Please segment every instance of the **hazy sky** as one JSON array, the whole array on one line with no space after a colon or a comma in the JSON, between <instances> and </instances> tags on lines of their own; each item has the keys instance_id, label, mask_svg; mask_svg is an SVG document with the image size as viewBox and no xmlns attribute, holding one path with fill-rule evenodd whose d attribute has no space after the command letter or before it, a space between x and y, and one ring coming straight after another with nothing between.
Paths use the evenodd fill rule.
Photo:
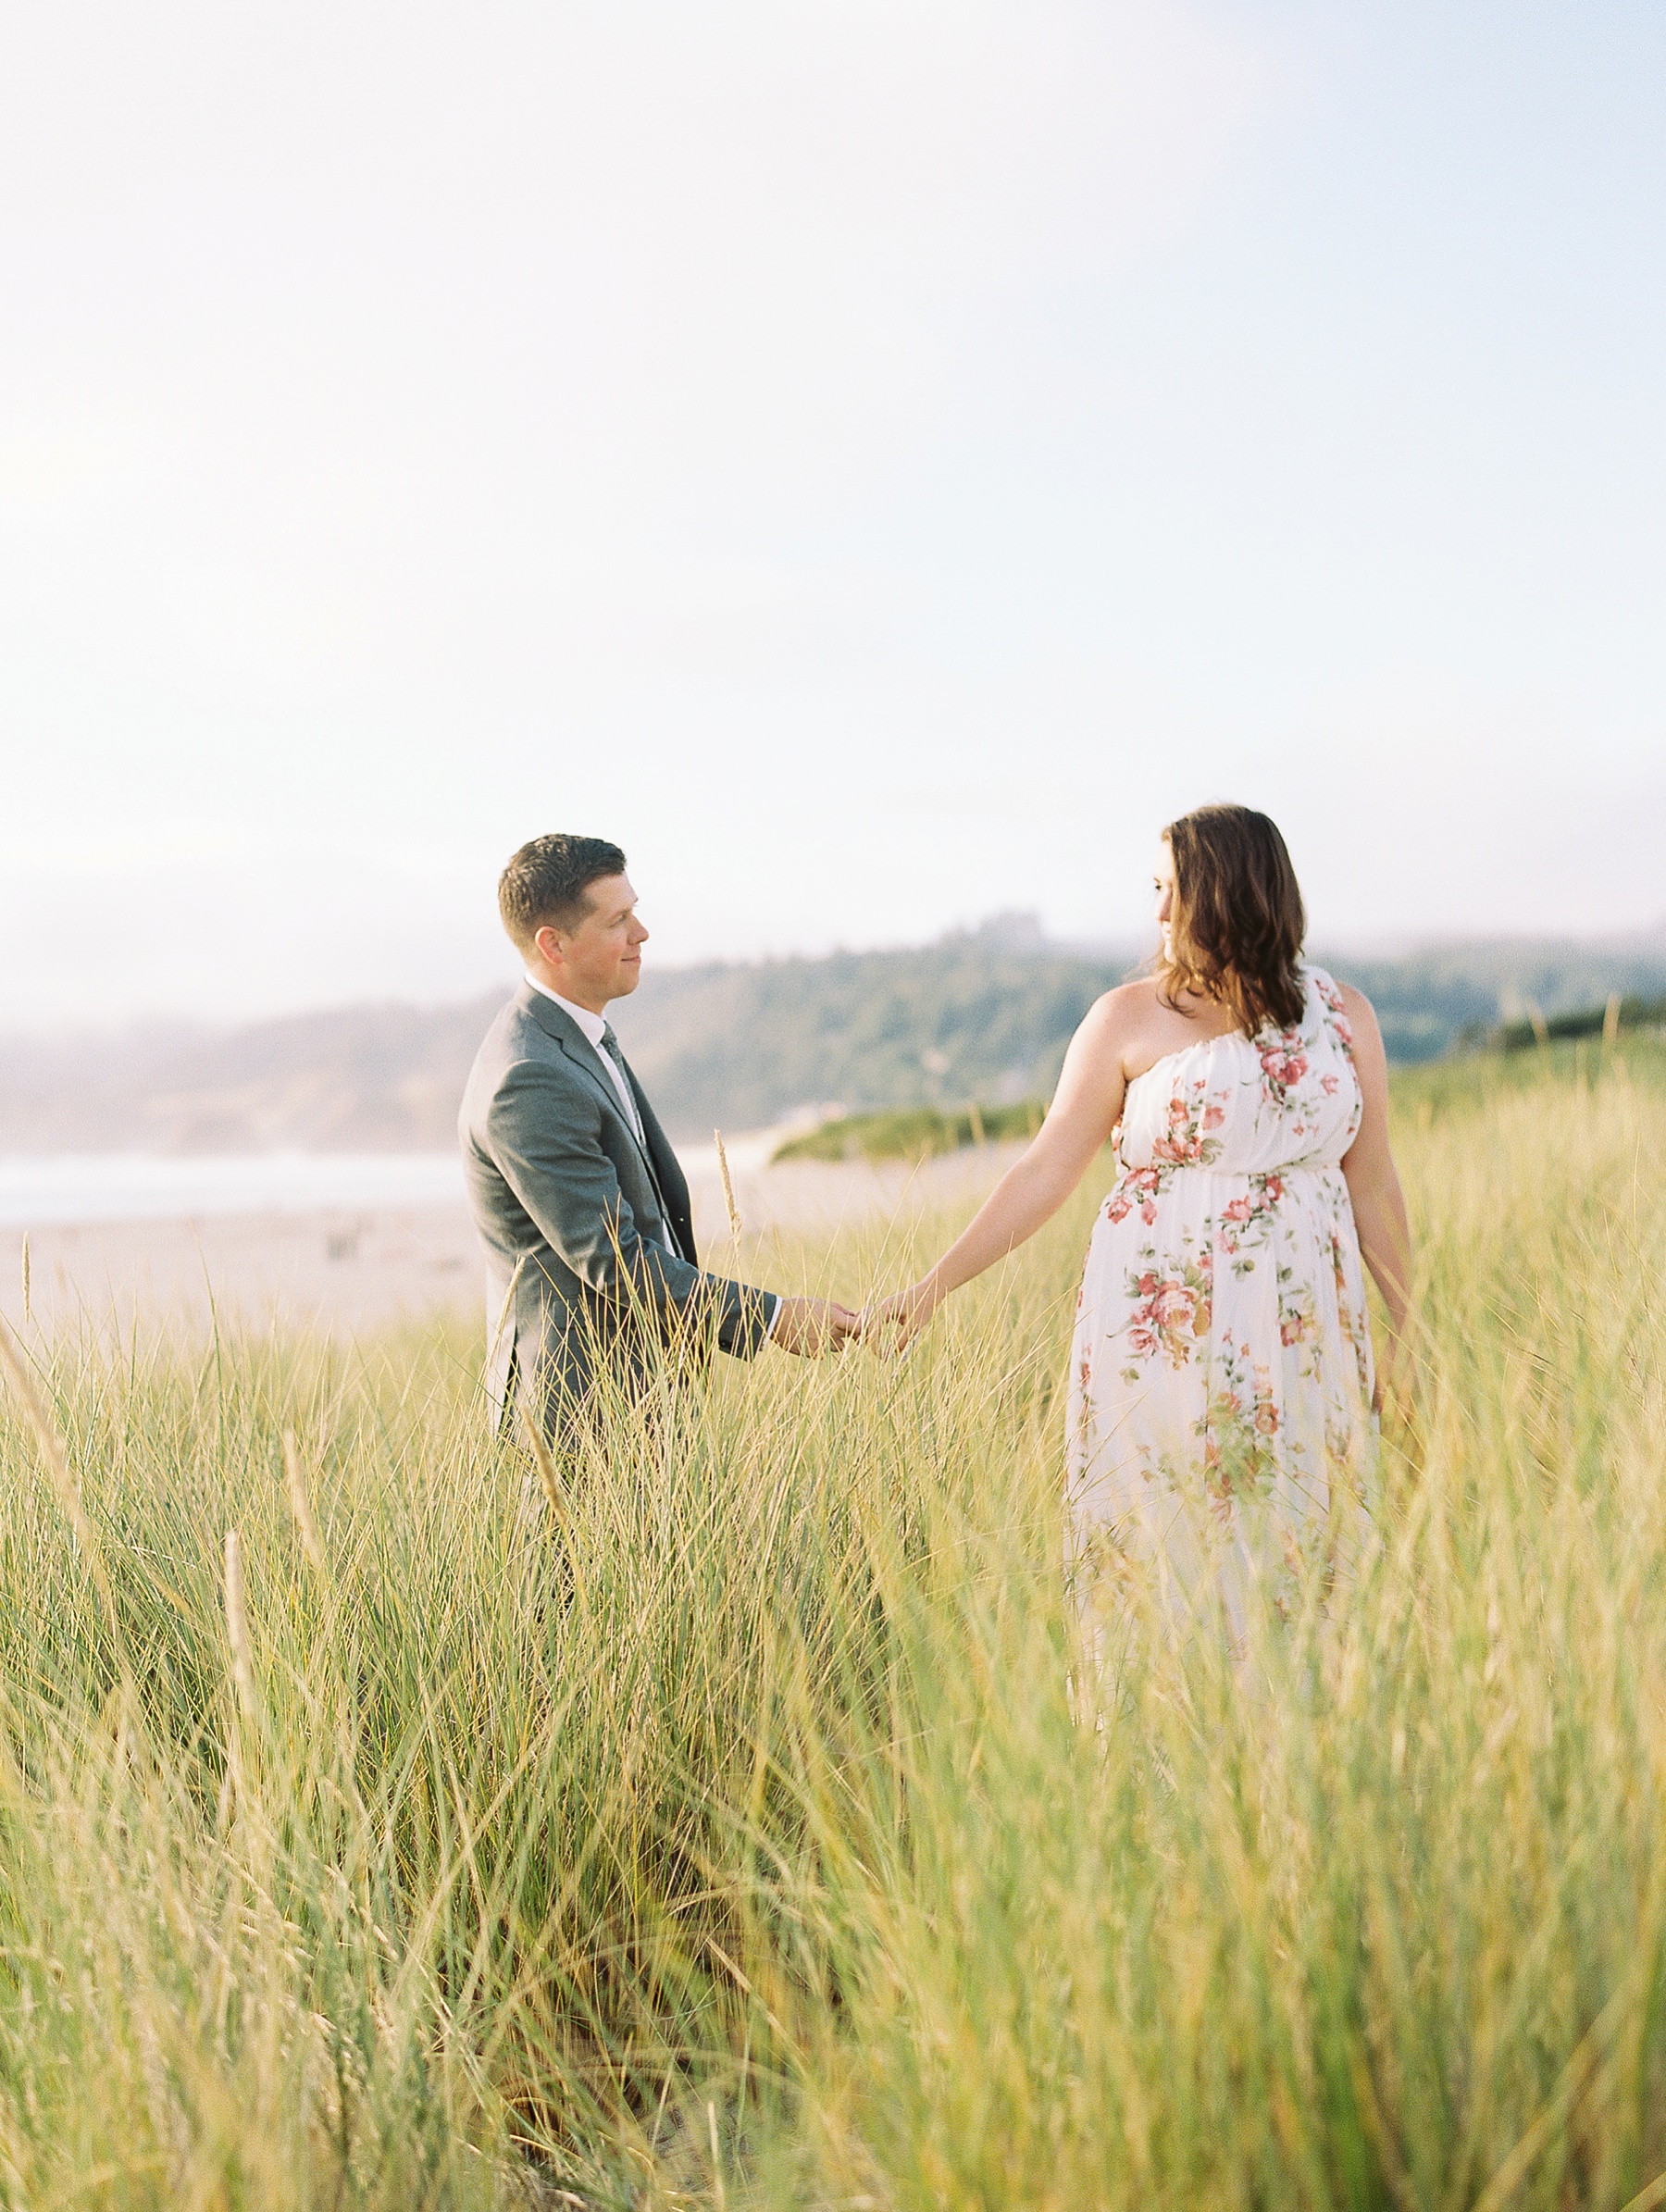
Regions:
<instances>
[{"instance_id":1,"label":"hazy sky","mask_svg":"<svg viewBox=\"0 0 1666 2212\"><path fill-rule=\"evenodd\" d=\"M1162 819L1214 795L1266 805L1290 839L1320 935L1631 928L1666 916L1666 11L1657 0L1299 6L1294 0L629 0L386 6L55 3L10 11L0 94L0 1025L466 992L510 972L491 898L507 851L544 827L608 833L626 845L660 959L908 940L1013 906L1071 936L1126 934L1143 917L1149 850Z\"/></svg>"}]
</instances>

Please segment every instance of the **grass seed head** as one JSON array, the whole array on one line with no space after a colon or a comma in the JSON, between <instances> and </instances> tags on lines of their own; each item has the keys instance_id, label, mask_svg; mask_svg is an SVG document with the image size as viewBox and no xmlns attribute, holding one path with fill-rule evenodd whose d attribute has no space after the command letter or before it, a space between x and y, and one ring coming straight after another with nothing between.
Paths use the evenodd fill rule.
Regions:
<instances>
[{"instance_id":1,"label":"grass seed head","mask_svg":"<svg viewBox=\"0 0 1666 2212\"><path fill-rule=\"evenodd\" d=\"M322 1580L326 1574L326 1560L322 1544L313 1515L305 1475L293 1428L285 1428L282 1440L287 1495L305 1554L315 1573Z\"/></svg>"},{"instance_id":2,"label":"grass seed head","mask_svg":"<svg viewBox=\"0 0 1666 2212\"><path fill-rule=\"evenodd\" d=\"M224 1602L227 1634L234 1684L241 1708L245 1716L252 1717L254 1709L254 1683L240 1535L234 1526L226 1532L224 1560Z\"/></svg>"},{"instance_id":3,"label":"grass seed head","mask_svg":"<svg viewBox=\"0 0 1666 2212\"><path fill-rule=\"evenodd\" d=\"M742 1223L738 1209L726 1149L720 1129L714 1128L714 1136L723 1192L732 1237L738 1242L742 1233Z\"/></svg>"}]
</instances>

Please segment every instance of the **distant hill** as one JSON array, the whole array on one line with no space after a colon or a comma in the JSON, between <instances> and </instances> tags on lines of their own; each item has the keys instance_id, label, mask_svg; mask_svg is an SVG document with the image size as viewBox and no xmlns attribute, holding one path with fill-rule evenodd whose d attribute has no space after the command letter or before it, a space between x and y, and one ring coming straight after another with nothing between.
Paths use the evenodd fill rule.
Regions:
<instances>
[{"instance_id":1,"label":"distant hill","mask_svg":"<svg viewBox=\"0 0 1666 2212\"><path fill-rule=\"evenodd\" d=\"M638 993L615 1011L620 1038L678 1137L766 1126L804 1107L838 1104L853 1111L976 1099L991 1105L1050 1092L1070 1034L1096 996L1129 974L1134 956L1058 948L1025 917L1007 917L923 948L648 972ZM451 1008L358 1007L263 1022L230 1031L157 1025L114 1038L0 1042L0 1152L432 1149L453 1143L457 1102L475 1048L506 990ZM1610 992L1647 999L1666 993L1666 949L1501 941L1432 948L1392 960L1335 956L1325 963L1374 998L1394 1059L1424 1061L1537 1007L1548 1016L1602 1003Z\"/></svg>"},{"instance_id":2,"label":"distant hill","mask_svg":"<svg viewBox=\"0 0 1666 2212\"><path fill-rule=\"evenodd\" d=\"M1004 919L972 932L955 933L926 948L700 968L645 977L640 992L617 1010L615 1025L644 1083L688 1133L766 1125L800 1106L836 1103L856 1108L978 1098L995 1104L1047 1092L1053 1085L1067 1040L1095 998L1130 973L1135 954L1088 956L1050 947L1037 931Z\"/></svg>"},{"instance_id":3,"label":"distant hill","mask_svg":"<svg viewBox=\"0 0 1666 2212\"><path fill-rule=\"evenodd\" d=\"M271 1020L228 1031L168 1025L97 1038L0 1043L0 1152L133 1150L192 1153L297 1149L323 1151L439 1149L452 1145L461 1087L481 1035L506 993L495 993L466 1005L440 1009L367 1005Z\"/></svg>"},{"instance_id":4,"label":"distant hill","mask_svg":"<svg viewBox=\"0 0 1666 2212\"><path fill-rule=\"evenodd\" d=\"M657 1100L675 1101L681 1133L765 1125L803 1103L838 1103L855 1110L975 1099L996 1104L1051 1093L1070 1036L1096 997L1138 970L1136 951L1088 953L1053 947L1021 918L1005 917L976 931L953 934L926 948L652 974L615 1015L621 1040ZM1362 988L1375 1004L1391 1059L1406 1063L1436 1058L1466 1037L1476 1042L1534 1004L1548 1014L1600 1003L1611 990L1640 997L1666 990L1666 947L1616 950L1507 941L1432 948L1394 959L1318 955L1336 976Z\"/></svg>"},{"instance_id":5,"label":"distant hill","mask_svg":"<svg viewBox=\"0 0 1666 2212\"><path fill-rule=\"evenodd\" d=\"M1602 1005L1610 993L1647 999L1666 990L1666 940L1607 947L1569 942L1500 939L1426 947L1395 959L1319 954L1337 977L1362 989L1374 1004L1390 1058L1403 1065L1436 1058L1461 1042L1481 1043L1501 1025L1520 1021L1535 1007L1547 1016Z\"/></svg>"}]
</instances>

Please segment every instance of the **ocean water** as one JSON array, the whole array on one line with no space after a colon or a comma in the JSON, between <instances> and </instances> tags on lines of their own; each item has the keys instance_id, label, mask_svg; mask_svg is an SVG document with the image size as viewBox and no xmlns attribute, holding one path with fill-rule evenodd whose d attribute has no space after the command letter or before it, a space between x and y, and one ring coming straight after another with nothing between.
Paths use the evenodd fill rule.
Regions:
<instances>
[{"instance_id":1,"label":"ocean water","mask_svg":"<svg viewBox=\"0 0 1666 2212\"><path fill-rule=\"evenodd\" d=\"M80 1154L0 1157L0 1227L25 1228L36 1225L397 1206L461 1203L464 1198L463 1166L457 1153L377 1154L276 1152L263 1154L164 1157L137 1154Z\"/></svg>"},{"instance_id":2,"label":"ocean water","mask_svg":"<svg viewBox=\"0 0 1666 2212\"><path fill-rule=\"evenodd\" d=\"M59 1224L464 1203L462 1162L456 1152L359 1154L288 1152L234 1155L74 1154L0 1157L0 1229ZM774 1139L766 1134L740 1137L728 1149L735 1173L755 1171L765 1162ZM718 1168L714 1146L678 1147L678 1155L692 1186L717 1178Z\"/></svg>"}]
</instances>

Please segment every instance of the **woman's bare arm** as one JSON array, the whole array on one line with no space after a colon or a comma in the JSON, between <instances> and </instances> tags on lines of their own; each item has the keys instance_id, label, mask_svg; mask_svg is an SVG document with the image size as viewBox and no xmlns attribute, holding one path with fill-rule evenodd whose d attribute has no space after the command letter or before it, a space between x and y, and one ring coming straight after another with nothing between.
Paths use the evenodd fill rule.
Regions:
<instances>
[{"instance_id":1,"label":"woman's bare arm","mask_svg":"<svg viewBox=\"0 0 1666 2212\"><path fill-rule=\"evenodd\" d=\"M1409 1307L1411 1270L1411 1242L1406 1206L1389 1143L1386 1057L1374 1012L1365 996L1350 987L1341 987L1341 995L1353 1035L1354 1061L1365 1105L1361 1128L1343 1163L1362 1257L1383 1297L1389 1325L1389 1341L1383 1364L1386 1380L1399 1365Z\"/></svg>"},{"instance_id":2,"label":"woman's bare arm","mask_svg":"<svg viewBox=\"0 0 1666 2212\"><path fill-rule=\"evenodd\" d=\"M1103 1147L1121 1114L1126 1086L1124 1058L1137 1012L1138 985L1113 991L1096 1002L1076 1031L1069 1047L1055 1095L1039 1133L994 1189L966 1230L914 1288L876 1304L864 1317L864 1334L893 1328L898 1345L913 1337L948 1294L1010 1254L1054 1214L1077 1186L1091 1161Z\"/></svg>"}]
</instances>

